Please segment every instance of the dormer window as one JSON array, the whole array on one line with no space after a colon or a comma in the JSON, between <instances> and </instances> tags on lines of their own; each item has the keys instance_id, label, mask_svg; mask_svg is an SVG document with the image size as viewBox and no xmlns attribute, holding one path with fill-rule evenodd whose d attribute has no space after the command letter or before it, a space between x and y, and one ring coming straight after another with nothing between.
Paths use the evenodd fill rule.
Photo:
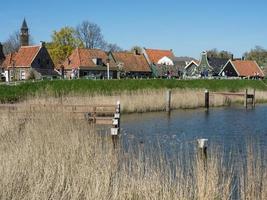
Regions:
<instances>
[{"instance_id":1,"label":"dormer window","mask_svg":"<svg viewBox=\"0 0 267 200\"><path fill-rule=\"evenodd\" d=\"M95 65L97 65L102 66L103 64L102 58L95 58L93 59L92 60Z\"/></svg>"}]
</instances>

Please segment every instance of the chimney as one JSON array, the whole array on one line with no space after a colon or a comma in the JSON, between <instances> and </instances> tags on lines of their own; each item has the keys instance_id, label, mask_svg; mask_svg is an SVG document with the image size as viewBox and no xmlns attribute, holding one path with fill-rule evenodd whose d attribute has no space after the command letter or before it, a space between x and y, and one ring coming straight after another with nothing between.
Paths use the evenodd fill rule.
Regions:
<instances>
[{"instance_id":1,"label":"chimney","mask_svg":"<svg viewBox=\"0 0 267 200\"><path fill-rule=\"evenodd\" d=\"M241 60L244 61L245 59L245 57L243 55Z\"/></svg>"},{"instance_id":2,"label":"chimney","mask_svg":"<svg viewBox=\"0 0 267 200\"><path fill-rule=\"evenodd\" d=\"M231 61L234 61L234 54L231 54Z\"/></svg>"}]
</instances>

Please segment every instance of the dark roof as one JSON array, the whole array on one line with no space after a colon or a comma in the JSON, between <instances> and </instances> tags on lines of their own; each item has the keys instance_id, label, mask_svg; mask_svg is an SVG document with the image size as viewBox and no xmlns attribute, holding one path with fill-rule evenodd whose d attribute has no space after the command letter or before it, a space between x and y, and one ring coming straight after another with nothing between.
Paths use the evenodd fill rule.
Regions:
<instances>
[{"instance_id":1,"label":"dark roof","mask_svg":"<svg viewBox=\"0 0 267 200\"><path fill-rule=\"evenodd\" d=\"M191 57L186 56L182 56L180 57L174 57L173 60L174 62L178 61L191 62L192 60L197 61L196 59Z\"/></svg>"},{"instance_id":2,"label":"dark roof","mask_svg":"<svg viewBox=\"0 0 267 200\"><path fill-rule=\"evenodd\" d=\"M174 65L176 68L176 69L180 71L184 71L185 68L187 63L185 62L187 61L174 61Z\"/></svg>"},{"instance_id":3,"label":"dark roof","mask_svg":"<svg viewBox=\"0 0 267 200\"><path fill-rule=\"evenodd\" d=\"M228 61L230 60L228 59L220 58L212 57L208 57L208 60L209 64L213 69L213 73L215 74L219 74L220 72Z\"/></svg>"},{"instance_id":4,"label":"dark roof","mask_svg":"<svg viewBox=\"0 0 267 200\"><path fill-rule=\"evenodd\" d=\"M21 29L27 30L28 28L25 18L24 18Z\"/></svg>"}]
</instances>

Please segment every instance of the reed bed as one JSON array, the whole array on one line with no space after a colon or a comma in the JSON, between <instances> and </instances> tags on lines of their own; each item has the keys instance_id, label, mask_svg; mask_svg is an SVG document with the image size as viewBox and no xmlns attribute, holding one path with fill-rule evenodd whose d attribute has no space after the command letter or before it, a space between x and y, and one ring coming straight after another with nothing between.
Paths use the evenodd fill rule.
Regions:
<instances>
[{"instance_id":1,"label":"reed bed","mask_svg":"<svg viewBox=\"0 0 267 200\"><path fill-rule=\"evenodd\" d=\"M68 104L75 105L79 104L84 105L115 104L119 100L122 106L122 112L132 113L133 112L141 112L162 111L166 109L166 89L149 90L148 89L142 90L123 92L119 94L107 95L103 94L91 95L86 94L80 95L70 95L62 96L57 98L40 94L37 98L30 98L21 103L34 104ZM204 90L186 89L173 89L171 99L171 109L191 109L204 107ZM211 92L210 99L210 106L214 107L225 106L238 103L242 104L244 100L244 97L236 96L229 96L229 97L217 94L213 96ZM267 102L267 92L263 91L256 91L256 101L259 103Z\"/></svg>"},{"instance_id":2,"label":"reed bed","mask_svg":"<svg viewBox=\"0 0 267 200\"><path fill-rule=\"evenodd\" d=\"M232 157L229 153L230 163L225 163L223 152L213 147L208 153L208 158L206 163L197 155L192 157L188 151L178 152L171 157L166 156L160 146L154 147L131 144L126 148L122 148L121 143L122 137L118 142L117 148L115 148L109 135L99 135L94 128L84 121L72 119L61 113L49 113L41 115L32 112L28 118L20 119L15 116L2 114L0 120L1 124L0 135L0 199L56 199L125 200L141 200L145 199L176 200L217 200L232 199L236 192L241 199L266 199L266 160L254 152L252 148L248 148L249 155L246 162L234 162Z\"/></svg>"}]
</instances>

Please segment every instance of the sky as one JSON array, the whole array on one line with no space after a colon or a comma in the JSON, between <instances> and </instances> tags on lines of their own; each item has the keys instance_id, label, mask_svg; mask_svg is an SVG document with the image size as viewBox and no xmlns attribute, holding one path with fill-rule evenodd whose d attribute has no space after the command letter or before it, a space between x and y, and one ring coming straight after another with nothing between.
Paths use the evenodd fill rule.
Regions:
<instances>
[{"instance_id":1,"label":"sky","mask_svg":"<svg viewBox=\"0 0 267 200\"><path fill-rule=\"evenodd\" d=\"M6 41L9 35L20 28L24 17L25 17L29 27L31 36L37 45L40 41L50 41L53 32L65 26L70 26L75 27L85 20L88 20L97 24L101 27L105 40L111 43L115 43L124 49L129 49L136 45L147 48L166 49L173 49L176 56L191 56L199 59L201 51L215 48L232 52L237 57L241 57L243 53L253 48L257 45L267 48L267 0L225 0L221 1L213 0L117 0L32 0L0 0L0 42Z\"/></svg>"}]
</instances>

